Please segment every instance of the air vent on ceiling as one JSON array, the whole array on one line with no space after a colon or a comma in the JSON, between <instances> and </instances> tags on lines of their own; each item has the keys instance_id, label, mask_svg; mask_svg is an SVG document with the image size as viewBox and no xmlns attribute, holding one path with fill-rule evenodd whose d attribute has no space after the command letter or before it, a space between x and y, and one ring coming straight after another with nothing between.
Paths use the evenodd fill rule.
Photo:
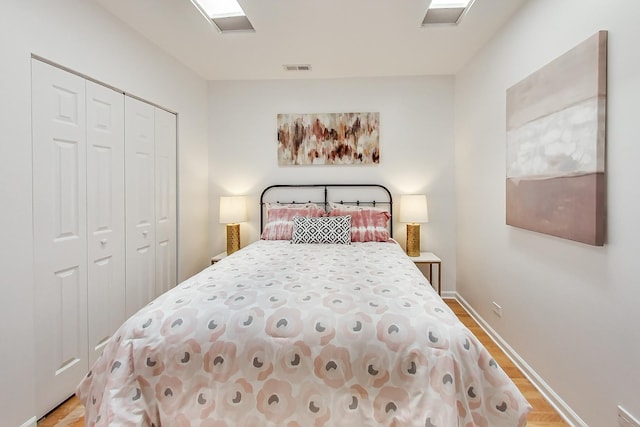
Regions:
<instances>
[{"instance_id":1,"label":"air vent on ceiling","mask_svg":"<svg viewBox=\"0 0 640 427\"><path fill-rule=\"evenodd\" d=\"M286 71L311 71L311 66L308 64L285 64L283 66Z\"/></svg>"},{"instance_id":2,"label":"air vent on ceiling","mask_svg":"<svg viewBox=\"0 0 640 427\"><path fill-rule=\"evenodd\" d=\"M245 16L231 16L225 17L212 18L213 22L222 33L235 32L255 32L255 30L248 18Z\"/></svg>"},{"instance_id":3,"label":"air vent on ceiling","mask_svg":"<svg viewBox=\"0 0 640 427\"><path fill-rule=\"evenodd\" d=\"M422 23L423 26L427 25L436 24L458 24L465 10L465 7L451 7L449 8L432 8L428 9Z\"/></svg>"}]
</instances>

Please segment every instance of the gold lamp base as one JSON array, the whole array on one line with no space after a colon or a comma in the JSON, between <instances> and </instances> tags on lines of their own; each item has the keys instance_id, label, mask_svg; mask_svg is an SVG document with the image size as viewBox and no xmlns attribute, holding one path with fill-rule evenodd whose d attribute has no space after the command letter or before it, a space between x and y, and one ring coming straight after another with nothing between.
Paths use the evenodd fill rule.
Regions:
<instances>
[{"instance_id":1,"label":"gold lamp base","mask_svg":"<svg viewBox=\"0 0 640 427\"><path fill-rule=\"evenodd\" d=\"M227 255L229 255L236 251L240 250L240 224L237 223L233 224L226 224L227 244Z\"/></svg>"},{"instance_id":2,"label":"gold lamp base","mask_svg":"<svg viewBox=\"0 0 640 427\"><path fill-rule=\"evenodd\" d=\"M420 224L413 224L409 223L406 227L407 232L406 245L406 251L408 256L412 257L416 257L420 256Z\"/></svg>"}]
</instances>

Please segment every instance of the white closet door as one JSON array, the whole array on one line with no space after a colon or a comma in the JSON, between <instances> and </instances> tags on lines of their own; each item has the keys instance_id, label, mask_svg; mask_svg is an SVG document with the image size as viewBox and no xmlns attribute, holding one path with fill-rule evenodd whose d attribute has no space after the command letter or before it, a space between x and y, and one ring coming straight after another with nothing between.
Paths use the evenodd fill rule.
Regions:
<instances>
[{"instance_id":1,"label":"white closet door","mask_svg":"<svg viewBox=\"0 0 640 427\"><path fill-rule=\"evenodd\" d=\"M85 80L33 59L32 67L33 195L34 256L36 351L36 404L39 415L46 413L71 394L88 369L87 322L87 275L86 184Z\"/></svg>"},{"instance_id":2,"label":"white closet door","mask_svg":"<svg viewBox=\"0 0 640 427\"><path fill-rule=\"evenodd\" d=\"M155 127L156 203L156 283L155 296L160 295L176 285L177 278L176 265L177 260L176 245L176 121L175 114L156 108L155 113Z\"/></svg>"},{"instance_id":3,"label":"white closet door","mask_svg":"<svg viewBox=\"0 0 640 427\"><path fill-rule=\"evenodd\" d=\"M139 309L153 299L155 292L155 180L154 107L145 103L129 97L125 97L125 161L126 203L126 311L127 318Z\"/></svg>"},{"instance_id":4,"label":"white closet door","mask_svg":"<svg viewBox=\"0 0 640 427\"><path fill-rule=\"evenodd\" d=\"M125 247L124 178L124 95L101 85L87 81L86 86L87 136L87 216L88 238L88 310L89 364L93 363L101 353L108 339L125 319Z\"/></svg>"}]
</instances>

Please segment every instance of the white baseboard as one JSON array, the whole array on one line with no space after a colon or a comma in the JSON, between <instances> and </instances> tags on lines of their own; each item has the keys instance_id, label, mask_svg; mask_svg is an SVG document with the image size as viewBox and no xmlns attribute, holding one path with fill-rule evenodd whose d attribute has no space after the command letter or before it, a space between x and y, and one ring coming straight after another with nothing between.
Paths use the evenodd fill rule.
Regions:
<instances>
[{"instance_id":1,"label":"white baseboard","mask_svg":"<svg viewBox=\"0 0 640 427\"><path fill-rule=\"evenodd\" d=\"M443 294L443 298L449 298L456 299L469 314L487 334L522 372L525 376L561 416L566 422L575 427L589 427L569 406L534 370L473 308L461 295L456 292L447 292Z\"/></svg>"},{"instance_id":2,"label":"white baseboard","mask_svg":"<svg viewBox=\"0 0 640 427\"><path fill-rule=\"evenodd\" d=\"M443 291L441 295L441 298L446 299L457 299L457 292L453 291Z\"/></svg>"},{"instance_id":3,"label":"white baseboard","mask_svg":"<svg viewBox=\"0 0 640 427\"><path fill-rule=\"evenodd\" d=\"M33 417L22 424L18 427L36 427L37 425L37 419L35 416Z\"/></svg>"}]
</instances>

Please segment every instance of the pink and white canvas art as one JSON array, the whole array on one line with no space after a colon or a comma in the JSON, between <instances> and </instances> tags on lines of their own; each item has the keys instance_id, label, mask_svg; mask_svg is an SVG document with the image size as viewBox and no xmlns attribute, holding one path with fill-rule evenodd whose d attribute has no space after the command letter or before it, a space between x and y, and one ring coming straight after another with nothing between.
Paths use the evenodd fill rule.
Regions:
<instances>
[{"instance_id":1,"label":"pink and white canvas art","mask_svg":"<svg viewBox=\"0 0 640 427\"><path fill-rule=\"evenodd\" d=\"M287 114L277 114L278 164L282 166L295 165L337 165L378 164L380 160L379 137L379 112L360 112L356 113Z\"/></svg>"},{"instance_id":2,"label":"pink and white canvas art","mask_svg":"<svg viewBox=\"0 0 640 427\"><path fill-rule=\"evenodd\" d=\"M605 166L606 62L607 31L600 31L591 37L507 90L506 101L507 146L506 185L506 224L589 244L600 246L604 244L605 219Z\"/></svg>"}]
</instances>

